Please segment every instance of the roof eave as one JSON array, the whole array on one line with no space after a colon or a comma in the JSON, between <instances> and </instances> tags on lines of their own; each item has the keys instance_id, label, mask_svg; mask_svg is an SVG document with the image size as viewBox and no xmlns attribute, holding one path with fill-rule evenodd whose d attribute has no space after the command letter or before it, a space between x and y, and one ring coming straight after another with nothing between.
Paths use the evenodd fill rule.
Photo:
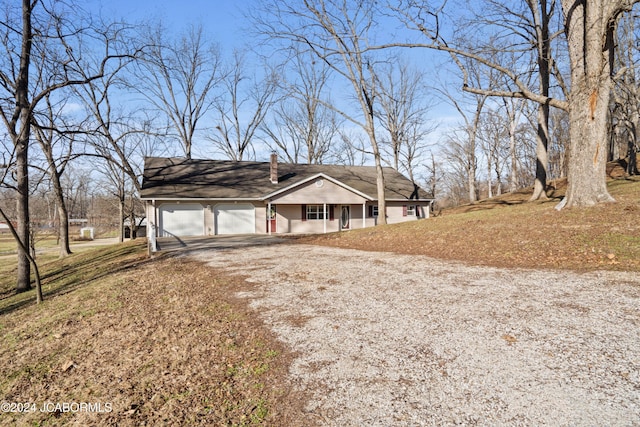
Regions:
<instances>
[{"instance_id":1,"label":"roof eave","mask_svg":"<svg viewBox=\"0 0 640 427\"><path fill-rule=\"evenodd\" d=\"M149 196L145 197L140 197L140 200L147 201L159 200L176 201L262 201L262 198L238 198L236 197L232 198L210 197L201 197L197 198L191 197L192 198L180 197L168 197L160 196L152 197Z\"/></svg>"},{"instance_id":2,"label":"roof eave","mask_svg":"<svg viewBox=\"0 0 640 427\"><path fill-rule=\"evenodd\" d=\"M402 199L385 199L386 201L399 202L431 202L435 200L434 198L428 198L414 199L404 198Z\"/></svg>"}]
</instances>

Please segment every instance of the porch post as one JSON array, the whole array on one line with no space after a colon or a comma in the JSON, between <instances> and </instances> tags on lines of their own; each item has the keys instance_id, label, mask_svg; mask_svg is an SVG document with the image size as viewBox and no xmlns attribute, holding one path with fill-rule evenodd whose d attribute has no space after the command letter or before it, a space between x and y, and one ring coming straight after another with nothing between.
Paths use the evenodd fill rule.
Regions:
<instances>
[{"instance_id":1,"label":"porch post","mask_svg":"<svg viewBox=\"0 0 640 427\"><path fill-rule=\"evenodd\" d=\"M327 214L326 203L324 203L323 206L323 232L326 233L327 231Z\"/></svg>"},{"instance_id":2,"label":"porch post","mask_svg":"<svg viewBox=\"0 0 640 427\"><path fill-rule=\"evenodd\" d=\"M156 241L157 233L157 229L156 224L157 220L156 207L156 202L154 198L148 205L151 209L153 213L151 219L149 213L147 209L147 231L149 242L149 252L151 253L157 251L157 239Z\"/></svg>"},{"instance_id":3,"label":"porch post","mask_svg":"<svg viewBox=\"0 0 640 427\"><path fill-rule=\"evenodd\" d=\"M271 235L271 220L270 216L271 208L271 202L268 202L267 207L266 217L267 223L267 231L268 235Z\"/></svg>"},{"instance_id":4,"label":"porch post","mask_svg":"<svg viewBox=\"0 0 640 427\"><path fill-rule=\"evenodd\" d=\"M366 228L366 202L364 202L362 206L362 216L363 220L362 224L362 228Z\"/></svg>"}]
</instances>

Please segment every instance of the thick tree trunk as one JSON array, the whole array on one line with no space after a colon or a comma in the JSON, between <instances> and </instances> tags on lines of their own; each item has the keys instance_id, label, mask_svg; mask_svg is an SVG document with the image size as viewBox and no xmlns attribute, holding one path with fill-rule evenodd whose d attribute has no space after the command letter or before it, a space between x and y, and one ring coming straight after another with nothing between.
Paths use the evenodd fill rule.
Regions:
<instances>
[{"instance_id":1,"label":"thick tree trunk","mask_svg":"<svg viewBox=\"0 0 640 427\"><path fill-rule=\"evenodd\" d=\"M17 203L17 235L24 247L28 248L30 239L29 191L28 168L28 151L30 132L30 121L31 117L30 104L28 99L29 83L29 67L32 41L31 18L31 7L30 0L22 0L22 40L19 75L16 81L16 90L15 95L17 108L19 112L19 132L13 135L16 153ZM30 265L27 253L18 250L18 263L16 291L22 292L30 289Z\"/></svg>"},{"instance_id":2,"label":"thick tree trunk","mask_svg":"<svg viewBox=\"0 0 640 427\"><path fill-rule=\"evenodd\" d=\"M608 112L608 104L611 88L610 79L608 75L590 83L585 80L572 82L570 118L570 137L567 198L567 207L578 206L592 206L599 203L615 201L608 192L606 181L606 171L608 124L607 118Z\"/></svg>"},{"instance_id":3,"label":"thick tree trunk","mask_svg":"<svg viewBox=\"0 0 640 427\"><path fill-rule=\"evenodd\" d=\"M608 192L606 182L606 170L609 102L612 84L612 66L614 50L614 35L620 15L624 10L629 10L635 1L627 0L563 0L562 4L566 20L565 24L571 67L571 87L569 103L570 137L567 198L566 207L591 206L599 203L615 201Z\"/></svg>"},{"instance_id":4,"label":"thick tree trunk","mask_svg":"<svg viewBox=\"0 0 640 427\"><path fill-rule=\"evenodd\" d=\"M21 241L18 236L17 231L13 226L11 222L2 209L0 207L0 217L2 217L8 226L10 231L10 232L16 241L18 246L18 251L24 254L24 255L28 260L34 268L36 287L36 299L37 303L41 303L43 300L41 280L37 264L35 260L29 253L29 247L25 245Z\"/></svg>"},{"instance_id":5,"label":"thick tree trunk","mask_svg":"<svg viewBox=\"0 0 640 427\"><path fill-rule=\"evenodd\" d=\"M28 136L27 140L18 142L16 149L17 167L17 200L16 204L17 220L17 228L16 232L21 244L26 248L30 248L30 226L29 203L28 160ZM28 254L23 251L18 251L18 258L16 292L23 292L31 289L30 280L30 263L28 258Z\"/></svg>"}]
</instances>

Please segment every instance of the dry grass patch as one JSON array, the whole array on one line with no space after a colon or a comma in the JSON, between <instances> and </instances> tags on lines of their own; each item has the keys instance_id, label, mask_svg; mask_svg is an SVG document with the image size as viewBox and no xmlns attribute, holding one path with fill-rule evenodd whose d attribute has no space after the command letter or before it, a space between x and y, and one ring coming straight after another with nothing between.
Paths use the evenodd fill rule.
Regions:
<instances>
[{"instance_id":1,"label":"dry grass patch","mask_svg":"<svg viewBox=\"0 0 640 427\"><path fill-rule=\"evenodd\" d=\"M562 187L555 191L547 201L526 203L532 193L524 191L444 211L439 216L425 220L361 230L300 238L300 242L341 247L431 256L432 257L500 267L559 268L582 270L608 269L613 270L640 271L640 180L611 180L608 188L618 202L585 209L566 209L558 212L554 208L564 194Z\"/></svg>"},{"instance_id":2,"label":"dry grass patch","mask_svg":"<svg viewBox=\"0 0 640 427\"><path fill-rule=\"evenodd\" d=\"M234 425L293 425L302 418L303 398L292 392L287 376L291 355L234 294L250 285L240 278L227 278L200 263L179 258L144 259L144 245L124 246L92 252L101 265L93 265L89 258L71 257L46 268L48 292L42 305L15 303L9 301L22 295L0 299L4 312L0 317L0 395L8 402L35 402L38 408L45 403L83 402L109 404L110 411L99 413L0 413L0 425ZM106 273L102 266L116 267L112 273Z\"/></svg>"}]
</instances>

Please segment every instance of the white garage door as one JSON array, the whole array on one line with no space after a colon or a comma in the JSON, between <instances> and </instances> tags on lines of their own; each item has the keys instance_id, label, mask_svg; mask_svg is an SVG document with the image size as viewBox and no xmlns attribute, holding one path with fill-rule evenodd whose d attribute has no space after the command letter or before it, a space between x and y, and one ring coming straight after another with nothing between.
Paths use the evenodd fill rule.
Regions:
<instances>
[{"instance_id":1,"label":"white garage door","mask_svg":"<svg viewBox=\"0 0 640 427\"><path fill-rule=\"evenodd\" d=\"M251 234L255 233L255 209L253 205L249 204L222 204L215 207L216 234Z\"/></svg>"},{"instance_id":2,"label":"white garage door","mask_svg":"<svg viewBox=\"0 0 640 427\"><path fill-rule=\"evenodd\" d=\"M198 204L165 204L160 206L159 210L160 236L164 237L177 236L200 236L204 235L204 210L202 205Z\"/></svg>"}]
</instances>

